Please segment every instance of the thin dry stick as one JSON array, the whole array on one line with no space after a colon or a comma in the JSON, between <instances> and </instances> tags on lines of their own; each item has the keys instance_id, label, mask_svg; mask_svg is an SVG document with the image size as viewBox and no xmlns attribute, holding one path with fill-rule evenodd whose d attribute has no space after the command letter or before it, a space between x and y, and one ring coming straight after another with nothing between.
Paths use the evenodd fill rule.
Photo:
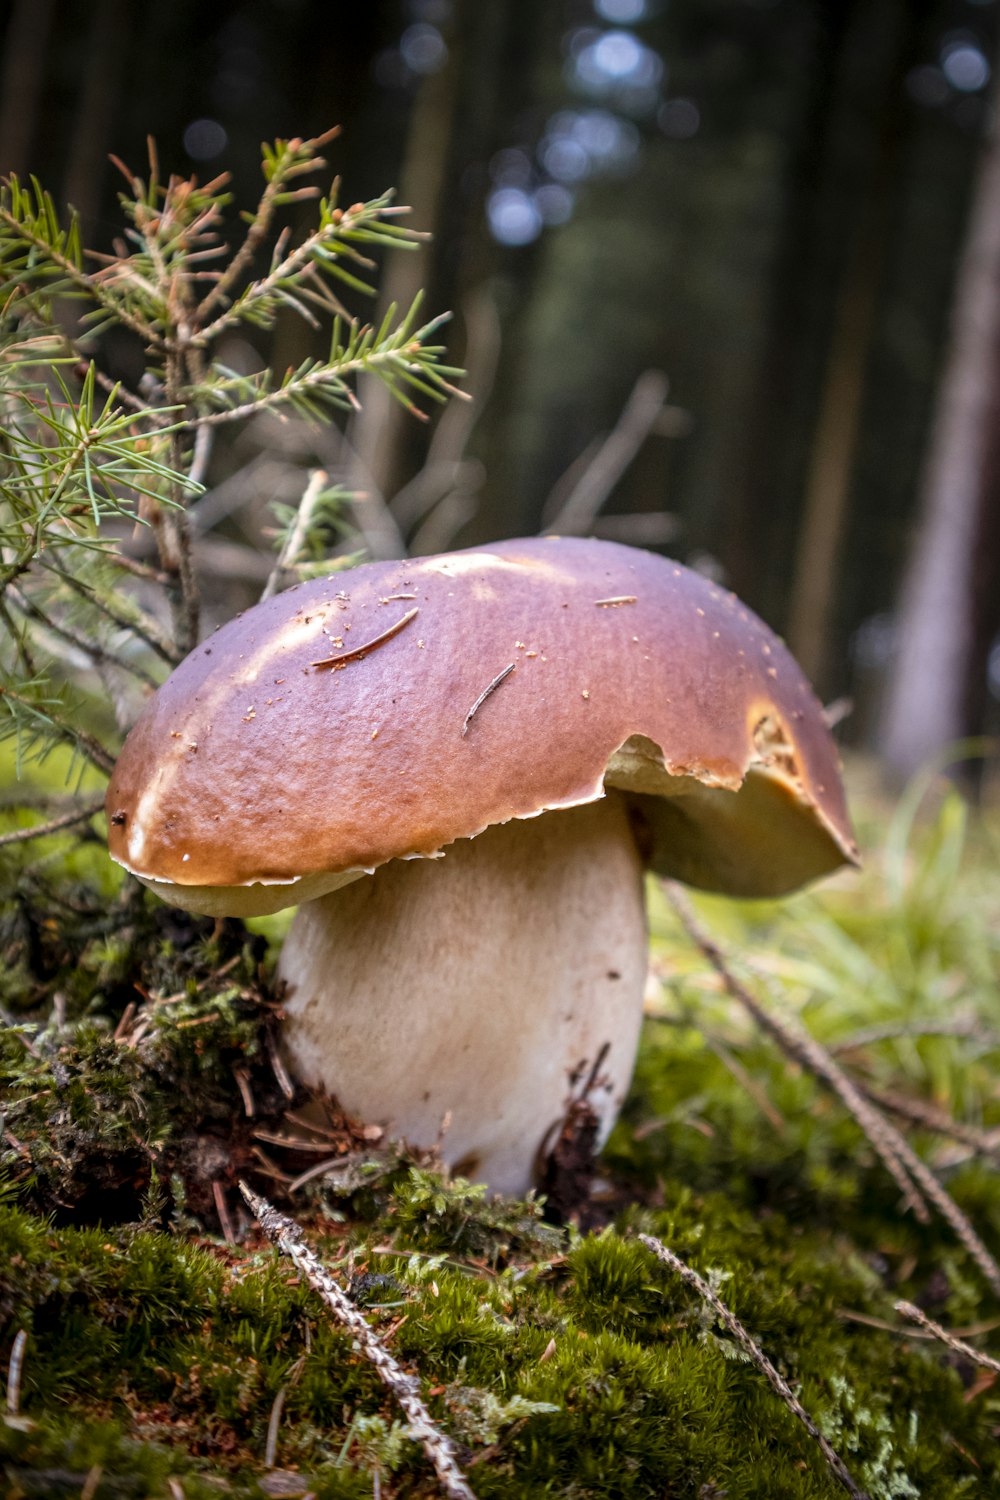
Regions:
<instances>
[{"instance_id":1,"label":"thin dry stick","mask_svg":"<svg viewBox=\"0 0 1000 1500\"><path fill-rule=\"evenodd\" d=\"M929 1211L903 1159L905 1143L898 1134L866 1100L821 1045L787 1018L779 1020L733 973L720 947L697 920L686 897L673 882L666 881L663 887L686 932L719 974L727 991L747 1008L755 1021L787 1055L833 1089L857 1121L900 1188L907 1206L923 1224L930 1221Z\"/></svg>"},{"instance_id":2,"label":"thin dry stick","mask_svg":"<svg viewBox=\"0 0 1000 1500\"><path fill-rule=\"evenodd\" d=\"M613 489L648 437L661 413L668 394L669 383L664 373L653 368L640 375L613 429L603 441L570 493L560 505L556 514L545 527L545 532L575 535L585 535Z\"/></svg>"},{"instance_id":3,"label":"thin dry stick","mask_svg":"<svg viewBox=\"0 0 1000 1500\"><path fill-rule=\"evenodd\" d=\"M17 843L26 842L55 833L78 823L89 820L103 810L105 801L101 800L63 815L47 822L0 835L0 848Z\"/></svg>"},{"instance_id":4,"label":"thin dry stick","mask_svg":"<svg viewBox=\"0 0 1000 1500\"><path fill-rule=\"evenodd\" d=\"M831 1471L854 1500L870 1500L866 1492L856 1484L848 1469L759 1346L705 1280L654 1236L640 1234L638 1238L642 1244L671 1269L711 1307L719 1320L765 1377L775 1392L798 1419L818 1445Z\"/></svg>"},{"instance_id":5,"label":"thin dry stick","mask_svg":"<svg viewBox=\"0 0 1000 1500\"><path fill-rule=\"evenodd\" d=\"M462 737L466 736L471 722L480 708L487 699L515 669L517 662L512 662L502 669L479 695L465 716L461 732Z\"/></svg>"},{"instance_id":6,"label":"thin dry stick","mask_svg":"<svg viewBox=\"0 0 1000 1500\"><path fill-rule=\"evenodd\" d=\"M981 1239L968 1218L933 1173L908 1145L902 1136L898 1136L901 1148L900 1153L907 1168L925 1194L933 1203L978 1266L995 1294L1000 1295L1000 1267Z\"/></svg>"},{"instance_id":7,"label":"thin dry stick","mask_svg":"<svg viewBox=\"0 0 1000 1500\"><path fill-rule=\"evenodd\" d=\"M421 1396L417 1379L406 1372L385 1347L363 1316L308 1246L302 1242L298 1227L240 1181L240 1190L264 1231L281 1252L289 1257L299 1272L353 1337L362 1355L372 1363L380 1377L399 1402L415 1439L419 1441L436 1472L443 1492L451 1500L475 1500L475 1496L458 1465L452 1440L437 1428Z\"/></svg>"},{"instance_id":8,"label":"thin dry stick","mask_svg":"<svg viewBox=\"0 0 1000 1500\"><path fill-rule=\"evenodd\" d=\"M918 1324L948 1348L974 1362L978 1366L1000 1374L1000 1361L979 1351L929 1318L919 1308L904 1300L895 1303L895 1310L905 1317Z\"/></svg>"},{"instance_id":9,"label":"thin dry stick","mask_svg":"<svg viewBox=\"0 0 1000 1500\"><path fill-rule=\"evenodd\" d=\"M671 881L662 884L686 931L719 974L728 992L745 1006L757 1022L791 1058L830 1086L852 1113L922 1221L927 1213L926 1196L949 1224L994 1291L1000 1296L1000 1268L969 1220L929 1168L912 1149L905 1139L861 1094L820 1043L790 1018L779 1019L734 975L720 947L698 923L683 892Z\"/></svg>"},{"instance_id":10,"label":"thin dry stick","mask_svg":"<svg viewBox=\"0 0 1000 1500\"><path fill-rule=\"evenodd\" d=\"M870 1045L888 1040L907 1039L918 1039L931 1036L966 1038L994 1048L1000 1045L1000 1035L986 1028L975 1017L965 1019L908 1023L897 1022L861 1029L831 1046L831 1051L838 1054L847 1051L860 1050Z\"/></svg>"},{"instance_id":11,"label":"thin dry stick","mask_svg":"<svg viewBox=\"0 0 1000 1500\"><path fill-rule=\"evenodd\" d=\"M302 546L316 504L328 477L324 469L315 469L310 475L309 480L300 502L294 523L287 535L276 562L260 597L262 601L272 596L280 585L284 574L294 563Z\"/></svg>"}]
</instances>

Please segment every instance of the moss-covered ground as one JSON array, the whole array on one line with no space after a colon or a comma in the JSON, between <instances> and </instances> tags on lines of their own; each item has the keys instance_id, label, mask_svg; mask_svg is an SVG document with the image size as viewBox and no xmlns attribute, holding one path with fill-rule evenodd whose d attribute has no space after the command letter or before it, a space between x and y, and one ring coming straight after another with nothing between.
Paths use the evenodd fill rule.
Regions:
<instances>
[{"instance_id":1,"label":"moss-covered ground","mask_svg":"<svg viewBox=\"0 0 1000 1500\"><path fill-rule=\"evenodd\" d=\"M818 1500L842 1493L814 1444L711 1314L634 1236L651 1232L702 1273L763 1347L874 1500L1000 1495L1000 1409L994 1377L903 1326L892 1305L905 1296L991 1353L1000 1350L1000 1307L946 1224L918 1225L845 1109L755 1032L653 892L655 973L635 1087L573 1224L547 1223L538 1202L492 1201L335 1114L310 1127L274 1060L275 995L267 933L183 918L111 880L99 847L52 843L9 856L0 940L2 1138L0 1142L0 1387L21 1330L24 1362L0 1424L0 1493L7 1497L432 1496L435 1476L379 1380L309 1289L249 1223L235 1186L241 1176L293 1215L406 1367L419 1375L433 1413L453 1438L477 1496ZM777 908L698 902L757 990L794 1010L863 1085L943 1110L987 1135L981 1148L923 1129L910 1136L996 1253L1000 1253L1000 1186L987 1132L999 1126L1000 889L987 827L969 832L959 799L947 796L918 835L903 808L889 828L868 828L869 869Z\"/></svg>"}]
</instances>

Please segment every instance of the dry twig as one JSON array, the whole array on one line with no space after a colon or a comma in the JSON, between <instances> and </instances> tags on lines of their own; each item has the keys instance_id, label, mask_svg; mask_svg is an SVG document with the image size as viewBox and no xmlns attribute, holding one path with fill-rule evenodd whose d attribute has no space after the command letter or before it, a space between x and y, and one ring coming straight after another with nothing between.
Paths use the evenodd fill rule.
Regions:
<instances>
[{"instance_id":1,"label":"dry twig","mask_svg":"<svg viewBox=\"0 0 1000 1500\"><path fill-rule=\"evenodd\" d=\"M557 510L544 528L547 533L578 535L587 534L601 508L653 429L664 408L669 387L666 375L654 368L640 375L613 429L590 457L582 474L577 479L572 469L556 488L547 508ZM564 483L574 480L570 493L563 498Z\"/></svg>"},{"instance_id":2,"label":"dry twig","mask_svg":"<svg viewBox=\"0 0 1000 1500\"><path fill-rule=\"evenodd\" d=\"M838 1053L861 1050L871 1045L890 1040L916 1040L932 1036L950 1037L970 1040L990 1048L1000 1047L1000 1035L988 1029L975 1017L944 1020L927 1020L909 1023L893 1022L861 1029L832 1045L831 1052Z\"/></svg>"},{"instance_id":3,"label":"dry twig","mask_svg":"<svg viewBox=\"0 0 1000 1500\"><path fill-rule=\"evenodd\" d=\"M64 814L47 822L15 830L0 836L0 847L28 841L50 835L86 821L104 810L104 798L98 801Z\"/></svg>"},{"instance_id":4,"label":"dry twig","mask_svg":"<svg viewBox=\"0 0 1000 1500\"><path fill-rule=\"evenodd\" d=\"M979 1367L1000 1373L1000 1361L979 1351L929 1318L922 1310L905 1300L895 1302L895 1310L902 1315L928 1331L932 1336L954 1352L966 1357Z\"/></svg>"},{"instance_id":5,"label":"dry twig","mask_svg":"<svg viewBox=\"0 0 1000 1500\"><path fill-rule=\"evenodd\" d=\"M848 1469L793 1393L787 1383L743 1326L703 1278L656 1238L649 1235L639 1235L640 1242L662 1262L669 1267L711 1307L718 1319L765 1377L775 1392L802 1424L819 1447L830 1469L853 1500L869 1500L868 1494L856 1484Z\"/></svg>"},{"instance_id":6,"label":"dry twig","mask_svg":"<svg viewBox=\"0 0 1000 1500\"><path fill-rule=\"evenodd\" d=\"M420 1443L435 1470L443 1492L451 1500L475 1500L475 1496L458 1465L452 1440L436 1426L421 1396L417 1379L407 1373L389 1352L361 1313L307 1245L302 1242L298 1227L240 1181L241 1192L267 1235L282 1253L289 1257L299 1272L353 1337L362 1355L370 1361L398 1401L407 1419L412 1435Z\"/></svg>"},{"instance_id":7,"label":"dry twig","mask_svg":"<svg viewBox=\"0 0 1000 1500\"><path fill-rule=\"evenodd\" d=\"M293 566L306 536L314 510L328 477L324 469L314 469L310 475L308 483L302 496L294 522L289 531L260 597L262 601L272 596L280 586L285 572Z\"/></svg>"},{"instance_id":8,"label":"dry twig","mask_svg":"<svg viewBox=\"0 0 1000 1500\"><path fill-rule=\"evenodd\" d=\"M665 892L687 934L716 970L729 994L743 1004L760 1027L797 1063L832 1088L853 1115L900 1188L907 1205L921 1222L929 1222L928 1208L902 1158L903 1140L863 1096L819 1043L789 1018L778 1019L734 974L721 948L698 921L686 897L674 883L663 882Z\"/></svg>"},{"instance_id":9,"label":"dry twig","mask_svg":"<svg viewBox=\"0 0 1000 1500\"><path fill-rule=\"evenodd\" d=\"M1000 1268L969 1220L931 1170L919 1158L902 1135L863 1096L823 1046L792 1018L776 1016L737 978L719 945L698 922L684 893L674 882L664 881L663 888L688 935L716 970L729 994L743 1004L763 1030L780 1046L784 1053L831 1088L845 1104L904 1193L907 1203L922 1222L928 1221L927 1199L931 1201L962 1243L994 1291L1000 1295Z\"/></svg>"},{"instance_id":10,"label":"dry twig","mask_svg":"<svg viewBox=\"0 0 1000 1500\"><path fill-rule=\"evenodd\" d=\"M996 1161L1000 1156L1000 1132L996 1129L987 1131L954 1119L948 1112L926 1101L911 1098L893 1091L879 1090L865 1084L860 1086L866 1097L877 1106L932 1132L958 1142L967 1147L972 1154Z\"/></svg>"}]
</instances>

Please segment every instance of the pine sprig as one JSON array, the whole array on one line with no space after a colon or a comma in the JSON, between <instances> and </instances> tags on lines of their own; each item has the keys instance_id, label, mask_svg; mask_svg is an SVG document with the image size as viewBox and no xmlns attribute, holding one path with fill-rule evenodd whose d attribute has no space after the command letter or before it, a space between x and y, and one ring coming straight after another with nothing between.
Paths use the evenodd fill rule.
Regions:
<instances>
[{"instance_id":1,"label":"pine sprig","mask_svg":"<svg viewBox=\"0 0 1000 1500\"><path fill-rule=\"evenodd\" d=\"M234 249L227 242L228 174L201 185L195 177L162 176L153 143L142 175L117 162L126 186L120 196L124 230L110 255L86 250L75 214L64 219L40 183L11 176L0 189L0 735L16 741L18 766L60 743L107 772L114 751L79 721L94 701L74 690L80 671L96 673L125 728L139 696L197 643L199 594L188 505L198 495L215 428L268 410L318 423L357 406L356 379L371 373L418 416L417 402L446 400L458 375L434 338L443 318L418 323L419 297L403 317L392 307L377 328L348 314L341 296L375 291L373 251L416 247L423 236L401 224L391 192L341 208L337 179L325 195L309 178L326 166L322 152L338 132L332 129L312 139L280 140L262 147L263 190ZM267 330L287 310L330 333L329 350L282 374L242 375L226 367L215 355L219 337L237 327ZM275 585L316 565L323 542L335 533L330 512L342 499L333 489L297 523L286 517L295 546L275 570ZM113 327L124 327L142 339L147 369L133 391L125 389L101 365L100 336ZM307 201L315 205L312 225L298 240L278 223L283 210ZM123 550L124 538L143 527L155 548L158 566L151 568ZM65 330L66 301L76 305L76 330Z\"/></svg>"},{"instance_id":2,"label":"pine sprig","mask_svg":"<svg viewBox=\"0 0 1000 1500\"><path fill-rule=\"evenodd\" d=\"M417 415L421 415L407 394L407 389L440 403L456 392L450 380L462 371L440 363L444 347L426 342L446 320L440 316L419 327L414 327L422 299L418 295L406 316L397 324L397 307L390 307L380 327L352 324L345 326L340 318L335 319L327 360L307 359L276 382L269 370L245 376L215 365L212 380L196 392L202 399L217 405L219 409L199 419L202 426L242 419L265 410L287 407L304 418L318 420L333 410L349 411L359 406L351 381L364 372L378 374L390 391Z\"/></svg>"}]
</instances>

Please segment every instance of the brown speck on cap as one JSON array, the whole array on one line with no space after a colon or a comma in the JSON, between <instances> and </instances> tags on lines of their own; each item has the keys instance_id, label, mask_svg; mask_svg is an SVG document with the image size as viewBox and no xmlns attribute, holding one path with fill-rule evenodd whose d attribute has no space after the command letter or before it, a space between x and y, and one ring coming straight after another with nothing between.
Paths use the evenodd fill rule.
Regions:
<instances>
[{"instance_id":1,"label":"brown speck on cap","mask_svg":"<svg viewBox=\"0 0 1000 1500\"><path fill-rule=\"evenodd\" d=\"M345 617L402 592L402 578L419 592L421 623L436 649L418 652L405 629L351 655L334 674L314 668L319 629L303 627L329 600L323 579L270 598L216 632L211 660L200 649L185 660L150 700L124 746L109 787L107 807L127 815L127 824L111 820L111 853L140 877L184 886L237 888L373 869L395 857L431 855L492 825L596 800L612 785L631 797L649 828L652 867L697 885L737 894L778 894L855 858L834 745L820 708L787 649L747 611L734 612L703 577L653 555L606 541L554 537L511 541L439 557L369 564L353 570ZM463 738L459 728L484 687L483 662L506 662L511 642L545 638L547 669L515 672L484 706ZM298 683L280 715L264 715L249 734L243 722L256 681ZM196 757L164 749L176 726L202 746ZM627 610L594 610L594 600L635 595ZM385 734L374 743L373 709ZM235 890L232 910L249 910ZM295 883L279 899L297 902ZM357 634L370 641L370 617ZM762 654L781 667L772 677ZM645 650L630 652L635 631Z\"/></svg>"}]
</instances>

